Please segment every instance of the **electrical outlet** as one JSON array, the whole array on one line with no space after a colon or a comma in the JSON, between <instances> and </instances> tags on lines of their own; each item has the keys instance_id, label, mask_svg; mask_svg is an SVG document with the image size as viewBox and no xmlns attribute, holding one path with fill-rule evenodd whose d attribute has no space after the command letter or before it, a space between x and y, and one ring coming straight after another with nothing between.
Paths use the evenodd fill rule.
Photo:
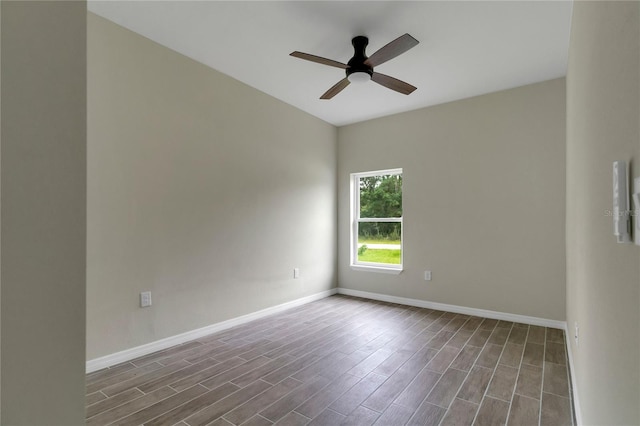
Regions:
<instances>
[{"instance_id":1,"label":"electrical outlet","mask_svg":"<svg viewBox=\"0 0 640 426\"><path fill-rule=\"evenodd\" d=\"M298 279L300 276L300 269L298 268L294 268L293 273L293 277L294 279Z\"/></svg>"},{"instance_id":2,"label":"electrical outlet","mask_svg":"<svg viewBox=\"0 0 640 426\"><path fill-rule=\"evenodd\" d=\"M149 291L145 292L141 292L140 295L140 307L148 307L152 305L151 293L152 292Z\"/></svg>"},{"instance_id":3,"label":"electrical outlet","mask_svg":"<svg viewBox=\"0 0 640 426\"><path fill-rule=\"evenodd\" d=\"M426 270L424 273L424 280L427 281L431 281L432 277L431 271L430 270Z\"/></svg>"},{"instance_id":4,"label":"electrical outlet","mask_svg":"<svg viewBox=\"0 0 640 426\"><path fill-rule=\"evenodd\" d=\"M575 331L574 332L574 337L576 345L577 346L579 342L579 328L577 320L574 324Z\"/></svg>"}]
</instances>

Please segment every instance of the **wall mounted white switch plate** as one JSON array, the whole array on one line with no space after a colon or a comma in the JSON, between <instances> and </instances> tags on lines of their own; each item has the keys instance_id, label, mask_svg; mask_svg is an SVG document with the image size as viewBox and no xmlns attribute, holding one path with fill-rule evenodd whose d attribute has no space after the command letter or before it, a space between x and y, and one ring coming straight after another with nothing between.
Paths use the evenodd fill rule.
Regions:
<instances>
[{"instance_id":1,"label":"wall mounted white switch plate","mask_svg":"<svg viewBox=\"0 0 640 426\"><path fill-rule=\"evenodd\" d=\"M300 272L299 268L294 268L294 273L293 275L294 279L298 279L300 276Z\"/></svg>"},{"instance_id":2,"label":"wall mounted white switch plate","mask_svg":"<svg viewBox=\"0 0 640 426\"><path fill-rule=\"evenodd\" d=\"M431 281L432 277L431 272L430 270L426 270L424 273L424 280L427 281Z\"/></svg>"},{"instance_id":3,"label":"wall mounted white switch plate","mask_svg":"<svg viewBox=\"0 0 640 426\"><path fill-rule=\"evenodd\" d=\"M148 307L152 305L151 292L147 291L149 292L141 292L140 295L140 307Z\"/></svg>"},{"instance_id":4,"label":"wall mounted white switch plate","mask_svg":"<svg viewBox=\"0 0 640 426\"><path fill-rule=\"evenodd\" d=\"M631 207L631 218L633 225L632 233L633 235L635 245L640 245L640 177L635 177L632 190L632 200L633 205Z\"/></svg>"},{"instance_id":5,"label":"wall mounted white switch plate","mask_svg":"<svg viewBox=\"0 0 640 426\"><path fill-rule=\"evenodd\" d=\"M615 161L613 164L613 215L614 235L619 243L626 243L631 242L630 227L631 229L630 212L631 208L629 204L629 192L628 188L629 184L627 169L625 161Z\"/></svg>"}]
</instances>

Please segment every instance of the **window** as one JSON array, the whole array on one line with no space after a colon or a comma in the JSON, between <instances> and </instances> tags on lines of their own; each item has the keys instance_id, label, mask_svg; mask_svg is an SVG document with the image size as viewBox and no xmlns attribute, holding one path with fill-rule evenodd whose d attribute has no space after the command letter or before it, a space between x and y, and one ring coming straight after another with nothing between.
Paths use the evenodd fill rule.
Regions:
<instances>
[{"instance_id":1,"label":"window","mask_svg":"<svg viewBox=\"0 0 640 426\"><path fill-rule=\"evenodd\" d=\"M351 209L352 228L351 233L351 269L396 273L402 272L402 169L392 169L377 171L351 174L351 194L352 198Z\"/></svg>"}]
</instances>

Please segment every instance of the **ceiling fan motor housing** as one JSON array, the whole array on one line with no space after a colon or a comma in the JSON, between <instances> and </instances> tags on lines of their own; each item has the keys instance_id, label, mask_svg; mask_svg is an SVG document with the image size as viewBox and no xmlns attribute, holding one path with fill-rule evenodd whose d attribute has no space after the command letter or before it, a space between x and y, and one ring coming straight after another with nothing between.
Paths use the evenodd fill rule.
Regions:
<instances>
[{"instance_id":1,"label":"ceiling fan motor housing","mask_svg":"<svg viewBox=\"0 0 640 426\"><path fill-rule=\"evenodd\" d=\"M348 78L351 74L358 73L367 73L370 78L373 74L373 67L364 63L368 58L366 55L365 50L368 44L368 38L364 36L357 36L352 39L352 44L354 48L354 56L347 62L346 75Z\"/></svg>"}]
</instances>

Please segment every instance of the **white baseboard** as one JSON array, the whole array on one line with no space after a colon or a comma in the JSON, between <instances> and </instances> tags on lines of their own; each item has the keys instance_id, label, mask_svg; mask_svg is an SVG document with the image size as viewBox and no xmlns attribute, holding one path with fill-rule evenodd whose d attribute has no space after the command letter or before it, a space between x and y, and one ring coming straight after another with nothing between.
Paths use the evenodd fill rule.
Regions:
<instances>
[{"instance_id":1,"label":"white baseboard","mask_svg":"<svg viewBox=\"0 0 640 426\"><path fill-rule=\"evenodd\" d=\"M575 366L573 358L571 346L570 342L568 326L565 326L565 343L567 350L567 354L571 379L572 392L573 404L575 418L575 422L576 426L582 426L583 424L581 413L581 409L578 396L578 392L576 379Z\"/></svg>"},{"instance_id":2,"label":"white baseboard","mask_svg":"<svg viewBox=\"0 0 640 426\"><path fill-rule=\"evenodd\" d=\"M488 318L554 328L566 330L566 322L554 320L495 311L467 307L440 303L421 300L355 290L339 287L337 293L352 296L417 307L426 308Z\"/></svg>"},{"instance_id":3,"label":"white baseboard","mask_svg":"<svg viewBox=\"0 0 640 426\"><path fill-rule=\"evenodd\" d=\"M86 362L86 372L89 373L164 349L217 332L261 318L295 307L328 297L337 293L337 289L335 288L318 293L245 315L186 332L112 354L90 360Z\"/></svg>"}]
</instances>

